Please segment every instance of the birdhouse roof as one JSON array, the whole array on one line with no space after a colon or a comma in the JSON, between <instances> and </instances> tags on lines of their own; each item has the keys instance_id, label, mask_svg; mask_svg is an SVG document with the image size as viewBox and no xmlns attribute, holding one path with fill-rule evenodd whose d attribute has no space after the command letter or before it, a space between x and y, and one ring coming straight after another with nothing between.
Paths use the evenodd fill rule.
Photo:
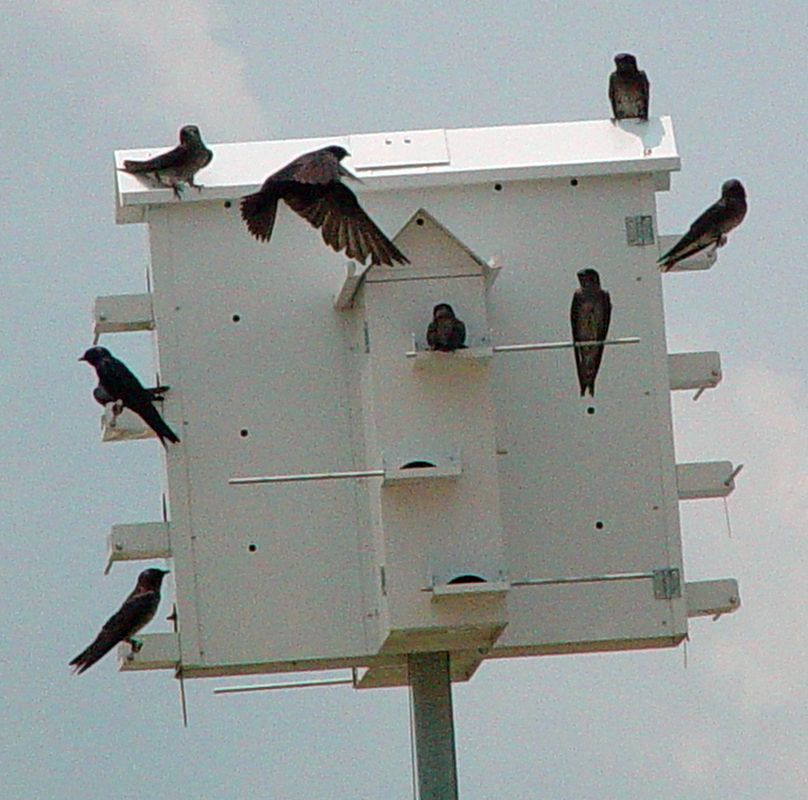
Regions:
<instances>
[{"instance_id":1,"label":"birdhouse roof","mask_svg":"<svg viewBox=\"0 0 808 800\"><path fill-rule=\"evenodd\" d=\"M499 267L490 265L474 252L424 208L419 208L394 237L393 241L409 258L410 264L391 267L383 265L370 266L354 278L355 272L350 272L337 306L348 309L353 303L355 298L366 282L385 282L440 277L461 277L478 276L491 281Z\"/></svg>"},{"instance_id":2,"label":"birdhouse roof","mask_svg":"<svg viewBox=\"0 0 808 800\"><path fill-rule=\"evenodd\" d=\"M669 188L669 172L681 168L670 117L660 117L643 122L632 120L604 120L454 129L441 129L341 135L330 137L210 145L215 158L195 179L204 187L201 191L186 191L182 201L175 199L170 189L149 187L128 173L116 170L117 222L143 222L145 207L149 205L235 199L256 190L267 176L303 153L331 145L342 145L352 155L343 163L362 180L361 192L507 181L640 173L653 173L658 190ZM115 151L115 166L120 167L125 159L147 159L174 146Z\"/></svg>"}]
</instances>

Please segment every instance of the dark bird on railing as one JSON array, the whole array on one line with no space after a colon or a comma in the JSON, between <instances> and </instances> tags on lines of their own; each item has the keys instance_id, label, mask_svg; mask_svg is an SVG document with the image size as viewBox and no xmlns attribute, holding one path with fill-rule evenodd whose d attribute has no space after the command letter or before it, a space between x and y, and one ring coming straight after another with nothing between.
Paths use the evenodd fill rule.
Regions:
<instances>
[{"instance_id":1,"label":"dark bird on railing","mask_svg":"<svg viewBox=\"0 0 808 800\"><path fill-rule=\"evenodd\" d=\"M169 151L145 161L125 160L121 170L137 176L142 176L161 186L172 189L176 198L181 199L180 184L186 183L200 190L202 186L194 182L194 175L212 161L213 153L204 144L198 127L194 125L185 125L179 132L180 145Z\"/></svg>"},{"instance_id":2,"label":"dark bird on railing","mask_svg":"<svg viewBox=\"0 0 808 800\"><path fill-rule=\"evenodd\" d=\"M609 293L601 288L599 273L595 270L590 268L581 270L577 274L581 286L574 293L570 314L573 342L602 342L607 338L612 307ZM593 397L596 379L604 351L604 344L592 345L594 346L575 347L574 352L581 397L588 391Z\"/></svg>"},{"instance_id":3,"label":"dark bird on railing","mask_svg":"<svg viewBox=\"0 0 808 800\"><path fill-rule=\"evenodd\" d=\"M337 252L344 250L348 257L362 263L370 256L372 265L393 265L394 261L403 264L410 262L376 225L361 207L351 189L342 183L341 177L355 177L339 163L350 154L341 146L331 146L300 156L267 178L258 192L242 197L241 214L251 234L259 240L268 241L272 234L279 199L283 199L289 207L316 228L320 228L324 242Z\"/></svg>"},{"instance_id":4,"label":"dark bird on railing","mask_svg":"<svg viewBox=\"0 0 808 800\"><path fill-rule=\"evenodd\" d=\"M694 221L685 235L666 253L657 261L664 266L663 272L667 272L677 263L711 246L717 249L726 243L728 233L742 222L747 212L747 206L745 189L738 179L730 179L723 183L721 190L721 198L712 205Z\"/></svg>"},{"instance_id":5,"label":"dark bird on railing","mask_svg":"<svg viewBox=\"0 0 808 800\"><path fill-rule=\"evenodd\" d=\"M644 120L648 120L650 86L645 72L638 69L635 56L627 53L622 53L615 56L616 70L611 73L609 81L609 96L615 120L637 118Z\"/></svg>"},{"instance_id":6,"label":"dark bird on railing","mask_svg":"<svg viewBox=\"0 0 808 800\"><path fill-rule=\"evenodd\" d=\"M451 306L446 303L440 303L433 308L433 318L428 327L426 336L428 345L431 350L449 352L465 347L466 329L464 323L456 317Z\"/></svg>"},{"instance_id":7,"label":"dark bird on railing","mask_svg":"<svg viewBox=\"0 0 808 800\"><path fill-rule=\"evenodd\" d=\"M160 591L162 582L168 571L155 568L151 568L140 573L135 587L117 612L107 621L94 641L70 662L75 674L80 674L88 669L122 641L130 644L134 652L138 652L143 645L133 637L152 620L157 610L161 599Z\"/></svg>"},{"instance_id":8,"label":"dark bird on railing","mask_svg":"<svg viewBox=\"0 0 808 800\"><path fill-rule=\"evenodd\" d=\"M113 402L128 408L141 417L146 424L155 432L164 446L166 441L177 443L181 441L165 422L153 405L154 400L160 399L168 387L144 388L138 379L123 362L113 356L105 347L94 347L87 350L79 360L87 362L95 368L100 383L93 393L94 398L101 404Z\"/></svg>"}]
</instances>

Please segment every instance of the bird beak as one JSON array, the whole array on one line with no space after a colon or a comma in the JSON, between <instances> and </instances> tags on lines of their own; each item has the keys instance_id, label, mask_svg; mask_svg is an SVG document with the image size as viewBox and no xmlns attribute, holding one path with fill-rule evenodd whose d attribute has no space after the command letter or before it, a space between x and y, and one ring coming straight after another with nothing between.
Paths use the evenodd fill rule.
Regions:
<instances>
[{"instance_id":1,"label":"bird beak","mask_svg":"<svg viewBox=\"0 0 808 800\"><path fill-rule=\"evenodd\" d=\"M85 356L82 356L77 359L79 361L86 361L87 359L86 360Z\"/></svg>"}]
</instances>

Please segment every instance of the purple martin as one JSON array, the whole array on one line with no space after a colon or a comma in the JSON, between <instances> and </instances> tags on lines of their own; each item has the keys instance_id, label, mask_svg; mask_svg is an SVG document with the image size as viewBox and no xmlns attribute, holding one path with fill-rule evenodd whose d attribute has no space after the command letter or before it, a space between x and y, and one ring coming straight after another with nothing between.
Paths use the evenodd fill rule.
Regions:
<instances>
[{"instance_id":1,"label":"purple martin","mask_svg":"<svg viewBox=\"0 0 808 800\"><path fill-rule=\"evenodd\" d=\"M339 162L350 154L341 146L330 146L300 156L267 178L258 192L241 198L241 214L251 234L259 240L268 241L272 234L279 199L283 199L289 207L316 228L320 228L324 242L337 252L345 250L347 256L364 264L369 254L372 265L393 265L394 261L403 264L410 262L376 225L360 206L352 190L340 182L343 176L356 178Z\"/></svg>"},{"instance_id":2,"label":"purple martin","mask_svg":"<svg viewBox=\"0 0 808 800\"><path fill-rule=\"evenodd\" d=\"M685 235L666 253L657 261L664 266L663 272L667 272L677 263L711 246L717 249L726 243L728 233L742 222L747 212L747 206L745 189L738 179L730 179L723 183L721 190L721 198L712 205L694 221Z\"/></svg>"},{"instance_id":3,"label":"purple martin","mask_svg":"<svg viewBox=\"0 0 808 800\"><path fill-rule=\"evenodd\" d=\"M433 318L428 327L426 336L428 344L431 350L449 352L465 347L466 328L464 323L456 317L451 306L446 303L440 303L433 308Z\"/></svg>"},{"instance_id":4,"label":"purple martin","mask_svg":"<svg viewBox=\"0 0 808 800\"><path fill-rule=\"evenodd\" d=\"M610 74L609 87L609 97L612 107L614 120L637 118L647 121L649 108L649 82L645 72L637 68L637 62L635 56L627 53L620 53L614 57L616 70Z\"/></svg>"},{"instance_id":5,"label":"purple martin","mask_svg":"<svg viewBox=\"0 0 808 800\"><path fill-rule=\"evenodd\" d=\"M186 183L200 190L202 186L193 182L194 175L212 161L213 153L204 144L198 127L194 125L185 125L179 132L180 144L172 150L145 161L125 160L121 170L134 175L141 175L164 187L171 188L176 198L181 199L179 184Z\"/></svg>"},{"instance_id":6,"label":"purple martin","mask_svg":"<svg viewBox=\"0 0 808 800\"><path fill-rule=\"evenodd\" d=\"M612 307L609 293L601 288L599 273L595 270L590 268L581 270L577 274L581 286L574 293L570 314L573 342L602 342L607 338ZM594 388L604 349L603 344L573 348L580 387L580 393L583 397L587 391L594 397Z\"/></svg>"},{"instance_id":7,"label":"purple martin","mask_svg":"<svg viewBox=\"0 0 808 800\"><path fill-rule=\"evenodd\" d=\"M121 641L131 644L133 652L138 652L143 644L133 638L135 634L148 624L154 616L159 606L161 582L168 571L155 568L151 568L140 573L135 587L117 612L109 618L93 642L70 662L75 674L81 674L98 661Z\"/></svg>"},{"instance_id":8,"label":"purple martin","mask_svg":"<svg viewBox=\"0 0 808 800\"><path fill-rule=\"evenodd\" d=\"M124 363L115 358L105 347L94 347L87 350L79 360L87 362L94 367L99 379L99 384L93 392L95 400L104 405L109 402L115 402L130 409L141 417L146 424L156 433L162 444L166 447L166 440L177 444L180 440L164 421L153 405L154 400L162 398L162 392L169 388L160 386L153 389L146 389Z\"/></svg>"}]
</instances>

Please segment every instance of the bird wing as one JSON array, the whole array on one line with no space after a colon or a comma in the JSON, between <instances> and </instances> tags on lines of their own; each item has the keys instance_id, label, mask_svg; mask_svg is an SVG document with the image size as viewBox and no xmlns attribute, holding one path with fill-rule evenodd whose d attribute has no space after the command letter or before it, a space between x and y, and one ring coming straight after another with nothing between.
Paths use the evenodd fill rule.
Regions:
<instances>
[{"instance_id":1,"label":"bird wing","mask_svg":"<svg viewBox=\"0 0 808 800\"><path fill-rule=\"evenodd\" d=\"M639 71L639 81L641 89L642 101L640 116L643 119L647 120L649 112L650 86L646 73L643 71Z\"/></svg>"},{"instance_id":2,"label":"bird wing","mask_svg":"<svg viewBox=\"0 0 808 800\"><path fill-rule=\"evenodd\" d=\"M607 339L611 316L612 306L609 291L601 291L601 301L597 306L598 310L597 329L597 340L602 341Z\"/></svg>"},{"instance_id":3,"label":"bird wing","mask_svg":"<svg viewBox=\"0 0 808 800\"><path fill-rule=\"evenodd\" d=\"M373 265L382 264L392 266L394 262L405 263L410 262L376 225L360 206L353 192L339 181L327 185L320 191L313 192L302 186L302 190L285 193L284 198L290 207L314 226L321 229L324 241L337 252L345 250L347 256L364 264L369 255Z\"/></svg>"},{"instance_id":4,"label":"bird wing","mask_svg":"<svg viewBox=\"0 0 808 800\"><path fill-rule=\"evenodd\" d=\"M137 378L124 363L112 357L99 364L97 371L101 387L113 398L122 400L125 405L131 408L144 403L150 402L151 398L149 394Z\"/></svg>"},{"instance_id":5,"label":"bird wing","mask_svg":"<svg viewBox=\"0 0 808 800\"><path fill-rule=\"evenodd\" d=\"M144 161L130 160L124 161L123 166L124 170L131 173L143 173L160 171L184 165L187 161L188 157L188 149L185 145L181 144L169 151Z\"/></svg>"},{"instance_id":6,"label":"bird wing","mask_svg":"<svg viewBox=\"0 0 808 800\"><path fill-rule=\"evenodd\" d=\"M677 262L695 254L709 246L718 240L722 233L722 225L726 216L726 208L723 200L719 200L702 213L691 225L689 229L671 249L659 259L657 263L664 263L668 269Z\"/></svg>"},{"instance_id":7,"label":"bird wing","mask_svg":"<svg viewBox=\"0 0 808 800\"><path fill-rule=\"evenodd\" d=\"M242 218L245 222L250 233L256 238L262 241L269 241L274 227L277 210L278 196L267 179L261 191L242 198L240 209Z\"/></svg>"},{"instance_id":8,"label":"bird wing","mask_svg":"<svg viewBox=\"0 0 808 800\"><path fill-rule=\"evenodd\" d=\"M149 622L154 615L159 604L160 594L153 591L130 595L117 612L109 618L96 638L89 646L71 661L70 665L75 667L75 670L79 675L99 660L120 642L130 638Z\"/></svg>"},{"instance_id":9,"label":"bird wing","mask_svg":"<svg viewBox=\"0 0 808 800\"><path fill-rule=\"evenodd\" d=\"M437 322L433 319L428 325L426 337L427 343L430 349L435 349L438 343L437 334Z\"/></svg>"},{"instance_id":10,"label":"bird wing","mask_svg":"<svg viewBox=\"0 0 808 800\"><path fill-rule=\"evenodd\" d=\"M570 321L574 341L579 341L579 322L581 314L581 309L583 301L582 291L578 289L574 291L570 312Z\"/></svg>"},{"instance_id":11,"label":"bird wing","mask_svg":"<svg viewBox=\"0 0 808 800\"><path fill-rule=\"evenodd\" d=\"M587 337L583 336L583 309L584 303L582 291L579 289L574 292L571 306L570 317L573 342L578 342ZM582 348L574 347L573 350L577 374L581 391L581 395L583 395L588 382L588 378L585 371Z\"/></svg>"},{"instance_id":12,"label":"bird wing","mask_svg":"<svg viewBox=\"0 0 808 800\"><path fill-rule=\"evenodd\" d=\"M327 184L338 181L340 176L339 161L330 151L318 151L302 157L298 159L290 165L293 169L293 175L292 179L300 183L311 184Z\"/></svg>"},{"instance_id":13,"label":"bird wing","mask_svg":"<svg viewBox=\"0 0 808 800\"><path fill-rule=\"evenodd\" d=\"M611 73L609 81L609 89L608 93L613 113L613 117L617 118L619 115L617 105L617 73L615 72Z\"/></svg>"},{"instance_id":14,"label":"bird wing","mask_svg":"<svg viewBox=\"0 0 808 800\"><path fill-rule=\"evenodd\" d=\"M455 343L458 348L464 347L466 338L466 327L463 321L455 318L453 322L453 330Z\"/></svg>"},{"instance_id":15,"label":"bird wing","mask_svg":"<svg viewBox=\"0 0 808 800\"><path fill-rule=\"evenodd\" d=\"M267 190L274 184L289 182L314 185L323 185L339 180L339 162L335 155L326 149L303 154L268 177L264 183L263 190Z\"/></svg>"},{"instance_id":16,"label":"bird wing","mask_svg":"<svg viewBox=\"0 0 808 800\"><path fill-rule=\"evenodd\" d=\"M163 419L151 402L131 407L131 410L138 414L143 420L157 435L163 445L165 446L165 440L175 443L180 443L179 438Z\"/></svg>"}]
</instances>

